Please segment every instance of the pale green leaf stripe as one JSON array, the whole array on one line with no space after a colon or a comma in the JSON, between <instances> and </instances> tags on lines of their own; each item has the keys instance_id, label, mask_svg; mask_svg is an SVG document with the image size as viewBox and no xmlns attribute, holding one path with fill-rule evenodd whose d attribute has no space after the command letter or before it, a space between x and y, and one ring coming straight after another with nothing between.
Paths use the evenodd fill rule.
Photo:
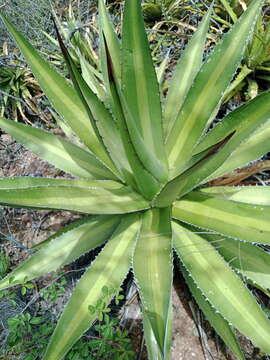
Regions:
<instances>
[{"instance_id":1,"label":"pale green leaf stripe","mask_svg":"<svg viewBox=\"0 0 270 360\"><path fill-rule=\"evenodd\" d=\"M171 309L172 266L171 253L171 239L170 208L153 209L144 213L142 220L142 227L140 236L138 239L134 255L133 265L135 278L139 289L140 297L144 307L143 315L147 318L146 321L149 321L159 349L163 357L166 352L166 346L172 341L167 337L171 335L168 331L171 325L167 322L172 319L169 312Z\"/></svg>"},{"instance_id":2,"label":"pale green leaf stripe","mask_svg":"<svg viewBox=\"0 0 270 360\"><path fill-rule=\"evenodd\" d=\"M194 149L193 154L197 154L209 148L225 138L225 137L231 133L235 130L239 132L243 131L243 128L246 128L250 122L257 122L253 119L265 119L265 122L270 119L270 92L264 92L253 99L247 103L239 107L235 110L231 112L220 121L202 140Z\"/></svg>"},{"instance_id":3,"label":"pale green leaf stripe","mask_svg":"<svg viewBox=\"0 0 270 360\"><path fill-rule=\"evenodd\" d=\"M15 207L30 207L44 209L60 209L91 214L120 214L138 211L149 208L149 206L142 196L132 191L129 187L123 186L117 189L105 189L97 180L96 185L88 188L71 186L60 186L54 185L46 187L42 186L14 189L0 189L0 204Z\"/></svg>"},{"instance_id":4,"label":"pale green leaf stripe","mask_svg":"<svg viewBox=\"0 0 270 360\"><path fill-rule=\"evenodd\" d=\"M155 195L160 189L160 185L150 172L147 171L144 166L137 154L134 146L131 140L124 115L125 108L124 110L121 105L120 99L123 100L122 91L117 85L114 78L110 78L110 91L111 91L114 108L114 115L117 120L118 126L122 141L130 166L133 170L128 182L135 190L139 189L140 193L148 200L152 200ZM134 183L133 178L136 178Z\"/></svg>"},{"instance_id":5,"label":"pale green leaf stripe","mask_svg":"<svg viewBox=\"0 0 270 360\"><path fill-rule=\"evenodd\" d=\"M121 223L112 236L111 239L90 267L81 278L74 291L59 321L46 352L43 360L61 360L71 347L89 327L96 317L96 314L91 314L88 309L89 305L95 306L100 299L104 300L104 295L101 290L105 286L118 290L130 268L130 260L135 243L140 227L141 221L137 215L130 215L123 218ZM108 303L112 300L109 297Z\"/></svg>"},{"instance_id":6,"label":"pale green leaf stripe","mask_svg":"<svg viewBox=\"0 0 270 360\"><path fill-rule=\"evenodd\" d=\"M265 251L257 246L250 243L224 237L220 235L212 234L203 234L202 237L206 238L210 243L216 247L218 251L228 263L242 273L246 277L252 280L264 288L270 288L270 254Z\"/></svg>"},{"instance_id":7,"label":"pale green leaf stripe","mask_svg":"<svg viewBox=\"0 0 270 360\"><path fill-rule=\"evenodd\" d=\"M43 130L9 120L0 117L0 127L38 156L54 165L58 168L76 176L84 178L103 179L115 179L115 175L100 162L93 154L66 140L60 137Z\"/></svg>"},{"instance_id":8,"label":"pale green leaf stripe","mask_svg":"<svg viewBox=\"0 0 270 360\"><path fill-rule=\"evenodd\" d=\"M177 224L173 224L173 235L174 247L183 264L194 280L206 298L212 305L230 323L251 340L266 353L270 353L270 322L253 297L240 279L228 265L211 244L197 234L189 232L185 232L185 228Z\"/></svg>"},{"instance_id":9,"label":"pale green leaf stripe","mask_svg":"<svg viewBox=\"0 0 270 360\"><path fill-rule=\"evenodd\" d=\"M223 187L221 186L217 187L203 188L201 191L209 194L218 198L226 200L231 200L251 204L267 206L270 206L270 186L257 186L259 187L251 186L228 187L230 186Z\"/></svg>"},{"instance_id":10,"label":"pale green leaf stripe","mask_svg":"<svg viewBox=\"0 0 270 360\"><path fill-rule=\"evenodd\" d=\"M189 275L188 271L180 264L182 272L184 276L190 290L195 299L196 302L204 314L207 320L208 320L215 330L223 340L224 342L234 354L238 358L236 359L245 360L244 356L241 350L238 342L233 331L226 320L218 313L216 311L211 305L205 298L192 279Z\"/></svg>"},{"instance_id":11,"label":"pale green leaf stripe","mask_svg":"<svg viewBox=\"0 0 270 360\"><path fill-rule=\"evenodd\" d=\"M217 178L225 174L230 172L235 169L242 167L246 165L250 162L259 158L265 154L270 150L269 137L270 139L270 121L266 121L268 122L263 125L245 142L239 145L239 146L223 164L212 174L204 181L207 182Z\"/></svg>"},{"instance_id":12,"label":"pale green leaf stripe","mask_svg":"<svg viewBox=\"0 0 270 360\"><path fill-rule=\"evenodd\" d=\"M32 177L27 176L23 177L6 177L0 178L0 190L7 189L14 189L12 190L21 189L27 189L37 187L62 186L73 187L80 188L78 187L87 188L94 188L115 189L119 189L124 186L120 183L109 180L90 180L70 179L50 178Z\"/></svg>"},{"instance_id":13,"label":"pale green leaf stripe","mask_svg":"<svg viewBox=\"0 0 270 360\"><path fill-rule=\"evenodd\" d=\"M262 1L253 0L246 11L232 28L223 38L222 42L216 46L214 50L208 57L195 79L194 83L187 96L181 111L168 137L167 146L172 177L177 175L183 165L190 157L191 152L198 141L212 113L218 105L222 96L233 76L238 66L246 46L249 38L252 33L257 17L259 14Z\"/></svg>"},{"instance_id":14,"label":"pale green leaf stripe","mask_svg":"<svg viewBox=\"0 0 270 360\"><path fill-rule=\"evenodd\" d=\"M0 281L0 289L4 289L24 282L26 277L28 282L33 279L55 270L73 261L85 253L99 246L105 241L106 241L119 223L120 219L118 216L100 216L84 220L84 223L73 229L58 236L56 233L53 240L52 240L19 266L12 272L7 275L4 279Z\"/></svg>"},{"instance_id":15,"label":"pale green leaf stripe","mask_svg":"<svg viewBox=\"0 0 270 360\"><path fill-rule=\"evenodd\" d=\"M36 50L16 29L8 20L7 18L2 15L0 15L7 28L13 36L27 61L33 73L50 101L58 113L60 113L73 130L90 150L109 166L111 164L106 153L98 141L89 121L88 115L77 93L58 72L51 67L48 62L41 58Z\"/></svg>"},{"instance_id":16,"label":"pale green leaf stripe","mask_svg":"<svg viewBox=\"0 0 270 360\"><path fill-rule=\"evenodd\" d=\"M129 110L133 117L127 116L127 123L132 141L138 155L145 166L157 180L166 181L167 177L167 159L165 151L162 123L162 115L159 88L155 70L153 64L146 34L139 0L127 0L125 4L123 24L122 43L122 54L123 58L122 69L122 88ZM138 143L139 133L146 146L141 146L140 142ZM149 158L152 153L153 155Z\"/></svg>"},{"instance_id":17,"label":"pale green leaf stripe","mask_svg":"<svg viewBox=\"0 0 270 360\"><path fill-rule=\"evenodd\" d=\"M170 53L169 50L163 60L157 68L155 68L157 77L157 80L159 84L159 85L161 89L164 80L166 69L167 69L170 58ZM160 94L162 91L160 88Z\"/></svg>"},{"instance_id":18,"label":"pale green leaf stripe","mask_svg":"<svg viewBox=\"0 0 270 360\"><path fill-rule=\"evenodd\" d=\"M170 132L177 116L181 109L187 94L191 87L194 79L198 72L201 66L207 32L208 31L210 16L213 7L210 7L200 24L196 32L195 32L180 58L175 69L172 79L169 84L169 88L167 97L165 101L163 119L164 127L164 131L166 135Z\"/></svg>"},{"instance_id":19,"label":"pale green leaf stripe","mask_svg":"<svg viewBox=\"0 0 270 360\"><path fill-rule=\"evenodd\" d=\"M180 220L202 228L212 230L230 237L251 242L255 242L265 244L270 244L270 225L269 221L270 215L270 208L267 206L257 205L253 205L227 200L218 199L207 194L198 191L194 191L184 197L180 201L176 201L173 208L173 217Z\"/></svg>"}]
</instances>

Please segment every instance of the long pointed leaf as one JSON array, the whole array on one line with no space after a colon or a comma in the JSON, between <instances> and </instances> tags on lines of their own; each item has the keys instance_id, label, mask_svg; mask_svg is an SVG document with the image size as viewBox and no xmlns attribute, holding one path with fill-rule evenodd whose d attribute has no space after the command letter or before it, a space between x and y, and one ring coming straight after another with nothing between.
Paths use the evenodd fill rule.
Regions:
<instances>
[{"instance_id":1,"label":"long pointed leaf","mask_svg":"<svg viewBox=\"0 0 270 360\"><path fill-rule=\"evenodd\" d=\"M270 119L270 92L264 92L253 99L247 103L239 107L235 110L231 112L220 121L202 140L194 149L193 154L197 154L209 148L217 143L223 139L233 131L242 132L245 128L249 127L250 122L256 123L260 119L264 119L264 123L265 122ZM257 126L258 127L263 124L258 123ZM241 140L238 145L245 141Z\"/></svg>"},{"instance_id":2,"label":"long pointed leaf","mask_svg":"<svg viewBox=\"0 0 270 360\"><path fill-rule=\"evenodd\" d=\"M168 137L167 146L172 177L178 175L184 163L189 160L191 152L201 136L212 114L218 106L223 93L227 87L239 65L241 59L247 44L247 40L251 36L257 17L259 14L262 1L258 0L253 0L250 4L248 8L234 25L230 31L224 36L222 42L216 46L214 50L209 56L196 77L193 85L189 92L181 111Z\"/></svg>"},{"instance_id":3,"label":"long pointed leaf","mask_svg":"<svg viewBox=\"0 0 270 360\"><path fill-rule=\"evenodd\" d=\"M92 129L87 113L84 108L80 98L76 92L59 73L50 66L48 62L41 58L36 50L16 29L8 20L7 18L2 15L0 15L7 28L13 36L21 50L37 80L55 109L62 115L73 130L80 138L89 149L108 165L111 164L106 153L99 143Z\"/></svg>"},{"instance_id":4,"label":"long pointed leaf","mask_svg":"<svg viewBox=\"0 0 270 360\"><path fill-rule=\"evenodd\" d=\"M188 169L167 184L157 198L157 204L165 206L174 200L177 196L182 196L200 184L206 181L207 177L223 164L226 159L232 154L234 150L238 148L240 144L246 141L259 127L264 125L270 118L270 92L265 92L252 101L226 116L219 126L216 126L210 134L206 138L210 140L201 142L203 146L199 146L196 152L205 152L204 156L196 162Z\"/></svg>"},{"instance_id":5,"label":"long pointed leaf","mask_svg":"<svg viewBox=\"0 0 270 360\"><path fill-rule=\"evenodd\" d=\"M160 185L150 172L148 172L144 165L141 161L131 140L129 132L127 127L125 115L129 110L127 107L123 108L122 105L125 101L124 97L115 77L113 66L108 48L106 48L107 61L107 65L109 74L109 78L110 90L111 91L115 118L116 118L121 137L128 161L133 171L133 175L135 179L135 183L129 182L135 190L139 189L141 193L147 200L152 200L155 195L160 189Z\"/></svg>"},{"instance_id":6,"label":"long pointed leaf","mask_svg":"<svg viewBox=\"0 0 270 360\"><path fill-rule=\"evenodd\" d=\"M140 227L140 222L137 215L130 215L123 218L122 222L113 234L111 239L90 267L81 278L74 291L59 321L46 352L43 360L61 360L71 347L91 325L98 315L90 313L88 309L90 305L95 306L100 299L104 300L104 295L101 290L105 286L110 289L118 290L130 268L130 259ZM111 301L109 297L108 303Z\"/></svg>"},{"instance_id":7,"label":"long pointed leaf","mask_svg":"<svg viewBox=\"0 0 270 360\"><path fill-rule=\"evenodd\" d=\"M122 143L120 134L115 121L110 113L88 86L80 74L75 65L58 33L58 36L62 51L64 55L70 71L73 81L75 87L81 95L84 100L84 103L91 120L92 126L95 131L97 136L106 149L110 158L116 166L123 178L128 174L130 178L131 169L125 154L125 150Z\"/></svg>"},{"instance_id":8,"label":"long pointed leaf","mask_svg":"<svg viewBox=\"0 0 270 360\"><path fill-rule=\"evenodd\" d=\"M109 15L103 0L98 0L99 19L100 37L100 54L101 64L103 72L107 78L104 79L105 81L107 91L110 92L110 89L107 68L107 58L106 54L105 45L103 41L103 34L104 36L111 56L116 78L119 82L121 79L121 61L120 57L121 51L120 42L118 38Z\"/></svg>"},{"instance_id":9,"label":"long pointed leaf","mask_svg":"<svg viewBox=\"0 0 270 360\"><path fill-rule=\"evenodd\" d=\"M172 268L171 253L171 244L170 207L163 209L156 209L150 210L144 214L143 218L141 234L137 242L133 262L134 274L137 282L142 303L143 303L143 312L146 322L150 322L151 328L161 355L165 360L167 349L167 343L171 341L168 337L170 335L170 324L167 322L172 319L170 315L171 307Z\"/></svg>"},{"instance_id":10,"label":"long pointed leaf","mask_svg":"<svg viewBox=\"0 0 270 360\"><path fill-rule=\"evenodd\" d=\"M204 314L206 318L217 332L224 342L235 355L239 360L245 360L243 353L241 351L239 344L233 331L227 321L218 313L216 311L211 305L205 298L192 279L189 275L188 271L184 267L180 265L181 266L181 270L184 275L186 281L191 292L194 297L196 302Z\"/></svg>"},{"instance_id":11,"label":"long pointed leaf","mask_svg":"<svg viewBox=\"0 0 270 360\"><path fill-rule=\"evenodd\" d=\"M219 186L217 187L203 188L201 191L209 194L221 199L227 200L231 200L250 204L259 205L270 206L270 186L259 186L257 187L253 186L225 187Z\"/></svg>"},{"instance_id":12,"label":"long pointed leaf","mask_svg":"<svg viewBox=\"0 0 270 360\"><path fill-rule=\"evenodd\" d=\"M186 47L181 57L178 62L174 72L173 77L169 84L169 88L167 97L165 101L164 112L163 116L165 134L169 133L179 112L183 104L187 94L191 87L194 79L201 67L205 44L206 37L209 25L211 10L212 12L212 7L210 7L192 38Z\"/></svg>"},{"instance_id":13,"label":"long pointed leaf","mask_svg":"<svg viewBox=\"0 0 270 360\"><path fill-rule=\"evenodd\" d=\"M266 289L269 288L270 290L270 254L265 251L257 246L250 243L224 237L220 235L203 234L202 237L206 238L212 245L216 247L218 251L229 264L243 274L247 278L253 281L260 286Z\"/></svg>"},{"instance_id":14,"label":"long pointed leaf","mask_svg":"<svg viewBox=\"0 0 270 360\"><path fill-rule=\"evenodd\" d=\"M199 227L211 230L230 237L251 242L255 242L265 244L270 244L270 228L269 224L270 208L267 206L257 205L253 205L227 200L219 199L204 193L194 191L184 197L179 201L176 201L173 208L173 217L180 220Z\"/></svg>"},{"instance_id":15,"label":"long pointed leaf","mask_svg":"<svg viewBox=\"0 0 270 360\"><path fill-rule=\"evenodd\" d=\"M90 64L88 63L83 54L81 54L80 59L80 67L81 65L82 76L88 85L91 89L98 97L101 101L104 101L106 97L106 94L104 89L97 78L96 74L100 75L102 74L96 73L96 69Z\"/></svg>"},{"instance_id":16,"label":"long pointed leaf","mask_svg":"<svg viewBox=\"0 0 270 360\"><path fill-rule=\"evenodd\" d=\"M82 179L84 180L78 179L72 179L46 178L36 177L25 176L21 177L8 177L0 178L0 190L8 189L12 190L19 189L26 189L38 187L63 186L69 187L84 188L99 188L99 187L110 190L116 189L120 189L123 185L117 182L109 180L94 180Z\"/></svg>"},{"instance_id":17,"label":"long pointed leaf","mask_svg":"<svg viewBox=\"0 0 270 360\"><path fill-rule=\"evenodd\" d=\"M240 168L246 165L250 162L258 159L269 151L270 148L269 144L270 130L270 121L268 121L263 125L245 142L239 145L239 146L217 170L208 177L205 181L206 182L210 181L230 172L236 168Z\"/></svg>"},{"instance_id":18,"label":"long pointed leaf","mask_svg":"<svg viewBox=\"0 0 270 360\"><path fill-rule=\"evenodd\" d=\"M28 187L20 188L16 188L16 183L20 183L20 177L13 181L9 188L0 188L0 204L15 207L30 207L44 209L61 209L91 214L116 214L133 212L149 208L148 203L144 200L142 196L134 192L130 188L120 184L115 186L97 180L91 182L91 185L83 187L75 181L72 187L72 180L67 186L63 185L62 180L59 181L60 185L55 184L48 186L40 186L38 181L39 186L34 186L34 178Z\"/></svg>"},{"instance_id":19,"label":"long pointed leaf","mask_svg":"<svg viewBox=\"0 0 270 360\"><path fill-rule=\"evenodd\" d=\"M122 46L123 63L122 66L122 88L129 112L133 116L126 116L127 123L131 138L137 153L147 170L158 180L162 182L167 181L167 161L165 151L162 124L162 117L159 88L154 67L152 61L144 26L140 2L137 0L126 0L125 5L123 23Z\"/></svg>"},{"instance_id":20,"label":"long pointed leaf","mask_svg":"<svg viewBox=\"0 0 270 360\"><path fill-rule=\"evenodd\" d=\"M270 344L269 340L270 328L270 322L254 298L237 275L229 267L224 260L207 240L194 233L189 232L185 232L185 228L176 223L173 226L173 235L174 247L184 266L191 275L193 279L204 295L216 310L220 312L225 319L250 339L265 352L270 354Z\"/></svg>"},{"instance_id":21,"label":"long pointed leaf","mask_svg":"<svg viewBox=\"0 0 270 360\"><path fill-rule=\"evenodd\" d=\"M55 234L53 240L50 241L13 271L7 275L4 279L0 281L0 289L4 289L24 282L26 277L28 281L45 274L69 263L73 261L85 253L101 245L112 233L121 220L118 216L100 216L84 220L79 222L78 226L67 232Z\"/></svg>"},{"instance_id":22,"label":"long pointed leaf","mask_svg":"<svg viewBox=\"0 0 270 360\"><path fill-rule=\"evenodd\" d=\"M103 163L96 158L93 154L83 149L76 145L71 143L60 137L49 133L43 130L2 118L0 118L0 127L33 152L45 160L51 163L58 168L74 175L84 178L107 179L116 179L115 175L110 170L105 167Z\"/></svg>"}]
</instances>

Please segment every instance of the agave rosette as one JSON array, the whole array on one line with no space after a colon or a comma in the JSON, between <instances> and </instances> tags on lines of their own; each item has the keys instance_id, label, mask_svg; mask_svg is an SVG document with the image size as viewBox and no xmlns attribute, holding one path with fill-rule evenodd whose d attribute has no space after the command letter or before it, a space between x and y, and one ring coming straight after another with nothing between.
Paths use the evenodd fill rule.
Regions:
<instances>
[{"instance_id":1,"label":"agave rosette","mask_svg":"<svg viewBox=\"0 0 270 360\"><path fill-rule=\"evenodd\" d=\"M63 118L63 128L77 135L76 143L41 130L1 118L0 123L1 128L42 158L75 177L74 179L56 179L23 177L0 179L0 203L8 206L44 209L64 209L89 215L39 245L38 251L0 282L0 290L35 278L69 263L89 251L105 243L98 256L78 282L53 334L43 360L61 360L72 346L95 320L95 315L88 311L89 305L94 306L101 297L103 287L119 289L131 268L141 297L145 337L149 359L170 359L172 316L171 296L174 253L180 260L180 266L195 299L212 325L239 360L244 358L234 334L235 327L266 353L270 353L270 321L246 285L247 280L262 289L270 288L270 255L257 244L270 244L270 187L207 187L207 182L244 165L269 151L270 113L270 93L266 92L228 114L212 131L206 131L218 111L224 93L236 72L254 28L262 4L261 0L253 0L240 18L203 62L203 52L211 14L211 8L206 14L177 64L166 99L161 92L148 44L139 1L125 0L121 42L115 32L104 3L99 0L100 56L102 77L87 82L77 69L58 33L60 45L70 72L73 86L52 68L23 37L3 15L3 21L15 39L38 81L54 107Z\"/></svg>"}]
</instances>

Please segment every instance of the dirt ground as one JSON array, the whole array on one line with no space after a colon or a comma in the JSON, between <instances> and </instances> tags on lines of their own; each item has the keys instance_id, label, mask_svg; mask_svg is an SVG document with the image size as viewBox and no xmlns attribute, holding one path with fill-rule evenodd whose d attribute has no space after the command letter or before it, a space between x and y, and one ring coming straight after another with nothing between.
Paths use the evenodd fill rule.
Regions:
<instances>
[{"instance_id":1,"label":"dirt ground","mask_svg":"<svg viewBox=\"0 0 270 360\"><path fill-rule=\"evenodd\" d=\"M209 325L202 317L201 313L193 301L184 283L183 279L179 278L174 282L173 299L173 309L174 313L173 324L173 335L172 360L234 360L235 358L221 346L221 342L211 329ZM2 232L2 243L4 240L6 245L9 249L9 254L12 258L13 266L20 262L26 253L23 248L14 250L12 240L18 240L23 246L28 247L45 239L46 237L59 230L79 216L66 211L53 212L49 211L37 211L3 208L0 224L0 236ZM67 176L28 151L22 146L13 141L9 135L3 134L0 137L0 177L7 176L41 176L46 177ZM141 326L135 326L132 331L132 337L135 338L135 345L138 350L138 360L146 358L145 351L141 346L143 337ZM242 338L241 342L246 354L246 359L254 360L267 359L256 355L256 352L248 340ZM129 316L140 323L140 316L139 305L135 301L135 304L130 304L133 310L129 309Z\"/></svg>"}]
</instances>

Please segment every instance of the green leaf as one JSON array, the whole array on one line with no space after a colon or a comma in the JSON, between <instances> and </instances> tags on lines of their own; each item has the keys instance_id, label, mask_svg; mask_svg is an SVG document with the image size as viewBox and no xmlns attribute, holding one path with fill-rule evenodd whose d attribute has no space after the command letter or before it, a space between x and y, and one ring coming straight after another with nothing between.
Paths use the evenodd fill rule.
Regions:
<instances>
[{"instance_id":1,"label":"green leaf","mask_svg":"<svg viewBox=\"0 0 270 360\"><path fill-rule=\"evenodd\" d=\"M259 158L268 152L270 148L269 144L270 130L270 121L268 121L260 127L247 141L242 143L215 172L208 177L205 181L206 182L210 181L230 172L235 169L242 167L246 165L250 162Z\"/></svg>"},{"instance_id":2,"label":"green leaf","mask_svg":"<svg viewBox=\"0 0 270 360\"><path fill-rule=\"evenodd\" d=\"M210 17L212 11L212 7L210 7L206 15L205 15L198 28L190 40L176 66L172 79L169 84L169 88L167 97L165 101L163 118L165 135L166 134L170 133L172 127L181 109L185 99L200 68L202 63L202 59L204 51L206 37L209 25Z\"/></svg>"},{"instance_id":3,"label":"green leaf","mask_svg":"<svg viewBox=\"0 0 270 360\"><path fill-rule=\"evenodd\" d=\"M227 12L230 16L234 23L237 21L237 16L227 0L220 0L220 1L224 7Z\"/></svg>"},{"instance_id":4,"label":"green leaf","mask_svg":"<svg viewBox=\"0 0 270 360\"><path fill-rule=\"evenodd\" d=\"M244 203L227 200L223 200L202 192L194 191L174 203L173 212L173 217L180 220L204 229L208 229L230 237L251 242L266 244L270 244L270 231L269 224L270 208L267 206L246 204Z\"/></svg>"},{"instance_id":5,"label":"green leaf","mask_svg":"<svg viewBox=\"0 0 270 360\"><path fill-rule=\"evenodd\" d=\"M121 137L128 161L133 171L133 175L135 179L135 184L130 177L129 183L135 190L139 189L139 190L144 197L149 200L152 200L155 195L160 189L160 185L150 172L148 172L141 161L131 140L129 132L127 126L125 116L129 111L128 107L123 108L121 103L125 104L125 100L121 90L116 81L110 55L107 47L106 49L107 61L109 76L110 92L111 90L112 98L114 109L114 113L121 136Z\"/></svg>"},{"instance_id":6,"label":"green leaf","mask_svg":"<svg viewBox=\"0 0 270 360\"><path fill-rule=\"evenodd\" d=\"M107 84L106 88L108 92L111 89L108 83L107 62L106 52L103 41L103 35L105 37L109 52L111 55L114 70L115 74L117 80L120 81L121 77L121 61L120 57L121 51L120 42L118 38L109 15L103 0L98 0L99 25L100 31L100 42L101 40L100 49L100 57L101 61L102 73L106 75L107 79L104 79Z\"/></svg>"},{"instance_id":7,"label":"green leaf","mask_svg":"<svg viewBox=\"0 0 270 360\"><path fill-rule=\"evenodd\" d=\"M99 300L105 298L102 289L105 286L118 290L130 268L130 259L140 227L140 218L136 215L129 215L124 217L121 223L114 233L111 239L79 281L59 321L46 352L43 360L61 360L71 347L89 327L96 317L96 314L89 313L88 306L95 306Z\"/></svg>"},{"instance_id":8,"label":"green leaf","mask_svg":"<svg viewBox=\"0 0 270 360\"><path fill-rule=\"evenodd\" d=\"M49 133L43 130L22 124L2 118L0 118L0 127L29 149L34 153L58 168L72 174L83 178L102 179L116 179L115 175L100 162L93 154L66 140L58 136Z\"/></svg>"},{"instance_id":9,"label":"green leaf","mask_svg":"<svg viewBox=\"0 0 270 360\"><path fill-rule=\"evenodd\" d=\"M248 8L234 25L230 31L224 36L222 42L215 47L213 51L208 57L195 79L194 83L187 96L180 113L170 133L166 144L169 157L169 161L172 177L177 176L181 171L181 169L188 160L194 147L200 138L206 126L209 119L219 106L222 95L228 86L234 74L238 67L247 44L247 40L252 34L257 17L259 14L262 1L254 0L250 4Z\"/></svg>"},{"instance_id":10,"label":"green leaf","mask_svg":"<svg viewBox=\"0 0 270 360\"><path fill-rule=\"evenodd\" d=\"M220 186L215 187L209 187L201 189L201 191L208 194L224 200L233 200L233 201L246 203L266 206L270 206L270 186L241 186L233 187L225 186L227 187Z\"/></svg>"},{"instance_id":11,"label":"green leaf","mask_svg":"<svg viewBox=\"0 0 270 360\"><path fill-rule=\"evenodd\" d=\"M205 298L192 279L189 275L188 271L184 267L184 266L180 264L182 272L184 276L190 290L196 302L204 314L207 319L224 342L235 355L239 360L245 360L244 356L237 341L236 337L233 331L227 321L218 313L216 311L211 305Z\"/></svg>"},{"instance_id":12,"label":"green leaf","mask_svg":"<svg viewBox=\"0 0 270 360\"><path fill-rule=\"evenodd\" d=\"M91 214L119 214L133 212L149 208L148 203L138 194L134 192L128 187L115 182L107 182L96 180L91 181L85 186L75 180L70 180L63 184L63 180L54 179L51 183L49 179L44 179L44 183L48 182L49 186L42 186L39 178L36 182L34 177L28 187L17 187L16 184L21 184L20 177L9 182L8 188L0 188L0 204L15 207L30 207L44 209L61 209Z\"/></svg>"},{"instance_id":13,"label":"green leaf","mask_svg":"<svg viewBox=\"0 0 270 360\"><path fill-rule=\"evenodd\" d=\"M203 152L203 155L196 161L188 169L171 181L165 186L157 197L156 202L159 206L166 206L176 198L184 195L198 185L206 181L207 177L223 164L226 159L232 154L234 150L238 148L240 144L244 142L261 126L269 120L270 116L270 93L266 92L247 104L240 107L236 110L225 117L223 121L213 129L205 139L210 139L202 142L203 147L199 145L195 157L201 156L197 153Z\"/></svg>"},{"instance_id":14,"label":"green leaf","mask_svg":"<svg viewBox=\"0 0 270 360\"><path fill-rule=\"evenodd\" d=\"M32 71L45 93L57 112L63 116L66 121L89 149L105 163L110 167L111 163L106 153L98 141L91 126L88 115L78 94L59 73L50 66L48 62L41 58L36 50L16 29L8 20L7 18L1 15L3 21L7 28L13 36L29 65Z\"/></svg>"},{"instance_id":15,"label":"green leaf","mask_svg":"<svg viewBox=\"0 0 270 360\"><path fill-rule=\"evenodd\" d=\"M129 165L117 126L112 116L101 101L97 97L88 86L77 69L64 44L58 32L57 32L60 45L71 75L74 85L78 92L84 100L84 103L91 121L93 129L95 129L96 134L100 141L104 145L109 156L120 172L121 176L125 178L125 174L131 174L131 169Z\"/></svg>"},{"instance_id":16,"label":"green leaf","mask_svg":"<svg viewBox=\"0 0 270 360\"><path fill-rule=\"evenodd\" d=\"M210 148L230 134L231 132L236 131L237 134L242 133L246 128L247 130L250 126L253 130L249 136L253 134L254 130L252 124L255 124L254 128L258 130L260 126L261 126L269 120L270 120L270 104L269 106L270 98L270 92L264 92L255 98L244 105L240 106L235 110L231 112L220 121L200 142L194 149L193 154L197 154L205 150ZM248 138L247 136L239 141L238 145L245 142Z\"/></svg>"},{"instance_id":17,"label":"green leaf","mask_svg":"<svg viewBox=\"0 0 270 360\"><path fill-rule=\"evenodd\" d=\"M91 89L98 97L101 101L104 101L106 97L106 94L104 89L101 85L99 81L96 76L96 69L91 66L87 61L83 55L81 53L80 59L80 63L82 74L82 76L88 85Z\"/></svg>"},{"instance_id":18,"label":"green leaf","mask_svg":"<svg viewBox=\"0 0 270 360\"><path fill-rule=\"evenodd\" d=\"M234 137L231 143L231 138L235 135L235 131L230 134L224 139L218 143L211 149L198 156L200 158L196 162L191 159L186 170L175 178L167 183L156 197L154 202L156 206L161 207L167 206L173 202L176 198L180 198L186 193L190 191L204 179L212 170L217 168L220 163L226 158L226 154L230 152L230 148L237 144ZM227 147L225 152L221 150L223 147ZM225 146L229 143L229 147Z\"/></svg>"},{"instance_id":19,"label":"green leaf","mask_svg":"<svg viewBox=\"0 0 270 360\"><path fill-rule=\"evenodd\" d=\"M166 70L168 66L170 58L170 53L168 50L168 52L158 67L157 69L156 67L157 80L159 84L160 88L162 88L162 86L165 76ZM162 90L159 91L162 93Z\"/></svg>"},{"instance_id":20,"label":"green leaf","mask_svg":"<svg viewBox=\"0 0 270 360\"><path fill-rule=\"evenodd\" d=\"M53 271L64 265L68 264L87 252L99 246L107 240L120 222L120 218L117 216L100 216L98 217L87 218L82 221L74 228L69 231L56 233L53 239L45 245L38 251L9 274L4 279L0 281L0 289L4 289L23 282L26 276L28 281L52 271Z\"/></svg>"},{"instance_id":21,"label":"green leaf","mask_svg":"<svg viewBox=\"0 0 270 360\"><path fill-rule=\"evenodd\" d=\"M13 190L18 189L27 189L37 187L45 187L47 188L51 186L81 187L82 188L92 188L101 187L105 189L120 189L123 185L117 182L110 180L102 180L96 181L98 180L77 179L73 179L45 178L35 177L26 176L24 177L8 177L0 178L0 190L7 189Z\"/></svg>"},{"instance_id":22,"label":"green leaf","mask_svg":"<svg viewBox=\"0 0 270 360\"><path fill-rule=\"evenodd\" d=\"M140 296L143 306L144 322L149 322L151 330L154 335L154 340L157 345L151 345L148 340L148 346L154 346L159 348L160 355L164 358L167 351L168 342L171 342L169 329L171 328L171 317L170 313L171 309L172 266L171 251L171 241L170 208L154 209L145 212L143 216L141 233L136 246L133 263L134 273L139 290Z\"/></svg>"},{"instance_id":23,"label":"green leaf","mask_svg":"<svg viewBox=\"0 0 270 360\"><path fill-rule=\"evenodd\" d=\"M266 353L270 353L270 344L269 340L270 326L270 322L253 297L240 279L230 268L223 259L208 241L196 234L188 231L176 222L173 226L173 235L174 247L183 264L192 277L194 281L209 302L225 319L251 340Z\"/></svg>"},{"instance_id":24,"label":"green leaf","mask_svg":"<svg viewBox=\"0 0 270 360\"><path fill-rule=\"evenodd\" d=\"M260 286L266 289L269 288L270 290L270 254L259 247L250 243L245 242L233 239L230 239L220 235L214 234L203 234L202 237L206 238L212 245L216 247L218 251L229 264L243 274L247 278L255 282Z\"/></svg>"},{"instance_id":25,"label":"green leaf","mask_svg":"<svg viewBox=\"0 0 270 360\"><path fill-rule=\"evenodd\" d=\"M122 44L122 87L125 100L129 112L125 114L130 136L137 153L145 167L155 178L161 182L166 182L168 173L166 153L165 152L163 131L162 124L162 117L159 88L144 27L143 19L141 11L141 6L139 0L126 0L123 21Z\"/></svg>"}]
</instances>

